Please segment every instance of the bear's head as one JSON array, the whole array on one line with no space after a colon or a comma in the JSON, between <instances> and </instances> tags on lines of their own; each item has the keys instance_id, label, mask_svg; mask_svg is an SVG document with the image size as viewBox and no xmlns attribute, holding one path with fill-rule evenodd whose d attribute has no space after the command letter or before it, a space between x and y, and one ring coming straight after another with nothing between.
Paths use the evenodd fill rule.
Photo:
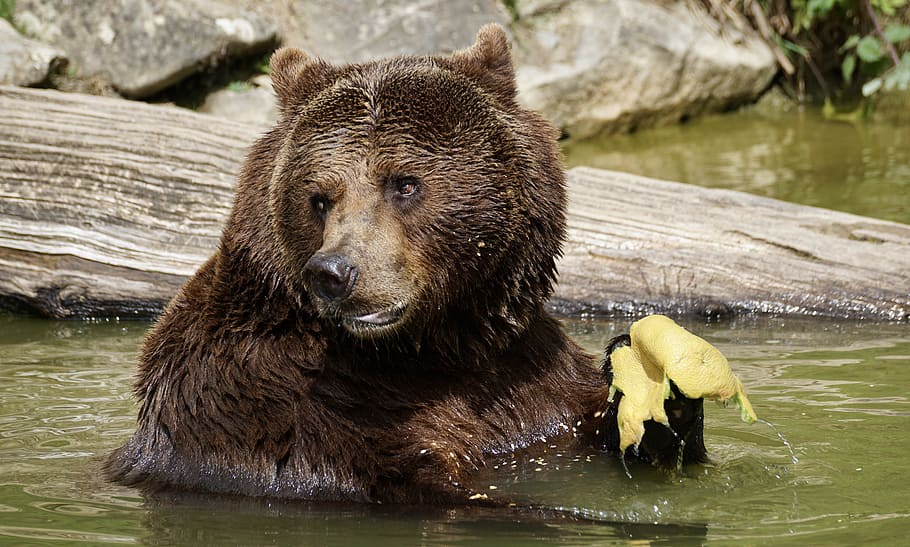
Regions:
<instances>
[{"instance_id":1,"label":"bear's head","mask_svg":"<svg viewBox=\"0 0 910 547\"><path fill-rule=\"evenodd\" d=\"M287 47L272 57L271 74L283 116L278 126L253 153L244 171L269 170L261 176L271 241L279 248L282 277L294 292L307 294L321 317L358 337L376 340L409 336L424 340L429 333L456 329L494 340L522 331L550 294L565 227L564 177L554 129L541 117L517 106L513 68L505 32L496 24L482 28L474 46L445 57L403 57L337 67Z\"/></svg>"}]
</instances>

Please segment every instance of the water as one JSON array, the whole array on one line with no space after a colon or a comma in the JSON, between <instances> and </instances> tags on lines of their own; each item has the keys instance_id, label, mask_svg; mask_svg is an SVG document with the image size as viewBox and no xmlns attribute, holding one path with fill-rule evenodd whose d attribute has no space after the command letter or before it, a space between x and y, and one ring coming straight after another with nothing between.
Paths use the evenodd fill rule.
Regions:
<instances>
[{"instance_id":1,"label":"water","mask_svg":"<svg viewBox=\"0 0 910 547\"><path fill-rule=\"evenodd\" d=\"M470 510L272 502L191 497L145 501L135 490L106 483L97 471L100 456L126 439L133 426L136 410L129 393L135 355L148 323L54 322L0 316L0 545L112 544L131 543L209 545L239 544L402 545L525 545L533 540L564 545L718 543L847 544L853 543L898 544L910 528L910 402L910 329L906 325L823 321L816 319L743 318L721 323L686 323L687 327L719 346L745 383L759 417L772 423L792 445L798 463L776 433L765 425L741 423L738 410L707 403L707 444L713 458L712 465L691 467L670 475L632 461L628 480L618 459L592 452L572 454L546 450L493 462L477 479L494 493L617 524L590 524L546 516ZM629 320L569 322L566 326L593 352L628 327Z\"/></svg>"},{"instance_id":2,"label":"water","mask_svg":"<svg viewBox=\"0 0 910 547\"><path fill-rule=\"evenodd\" d=\"M571 166L583 165L628 172L656 178L743 191L797 203L816 206L910 224L910 123L898 117L883 115L873 123L853 123L825 120L818 109L772 106L755 107L732 114L709 116L681 125L571 144L566 147L566 161Z\"/></svg>"},{"instance_id":3,"label":"water","mask_svg":"<svg viewBox=\"0 0 910 547\"><path fill-rule=\"evenodd\" d=\"M793 464L797 464L799 461L798 457L796 456L791 443L784 436L772 423L758 418L757 422L767 426L775 433L790 453L791 461Z\"/></svg>"}]
</instances>

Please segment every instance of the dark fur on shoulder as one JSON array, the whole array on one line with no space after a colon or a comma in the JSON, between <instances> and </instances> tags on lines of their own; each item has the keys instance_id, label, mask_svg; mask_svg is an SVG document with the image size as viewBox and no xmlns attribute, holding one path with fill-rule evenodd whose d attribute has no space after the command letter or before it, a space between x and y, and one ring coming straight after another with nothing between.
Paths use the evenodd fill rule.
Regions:
<instances>
[{"instance_id":1,"label":"dark fur on shoulder","mask_svg":"<svg viewBox=\"0 0 910 547\"><path fill-rule=\"evenodd\" d=\"M565 232L565 183L553 127L538 115L516 105L513 69L504 31L495 25L482 28L474 46L447 57L406 57L337 67L290 48L273 55L272 76L283 114L279 124L254 145L240 176L234 208L217 251L178 294L148 336L140 358L135 392L141 403L136 433L107 462L108 473L117 481L150 489L164 488L292 498L406 502L466 503L472 493L464 481L492 455L520 450L542 440L571 439L572 424L602 422L608 387L589 356L573 343L543 310L556 276L555 264Z\"/></svg>"}]
</instances>

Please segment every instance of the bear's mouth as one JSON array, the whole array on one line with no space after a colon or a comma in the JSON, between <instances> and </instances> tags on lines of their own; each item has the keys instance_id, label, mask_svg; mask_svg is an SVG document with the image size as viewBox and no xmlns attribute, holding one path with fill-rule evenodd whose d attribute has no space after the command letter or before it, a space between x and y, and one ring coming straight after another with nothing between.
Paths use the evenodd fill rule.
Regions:
<instances>
[{"instance_id":1,"label":"bear's mouth","mask_svg":"<svg viewBox=\"0 0 910 547\"><path fill-rule=\"evenodd\" d=\"M391 326L398 322L404 315L407 308L407 303L399 303L390 307L376 311L361 315L349 316L345 318L346 325L352 332L356 333L359 331L374 331Z\"/></svg>"}]
</instances>

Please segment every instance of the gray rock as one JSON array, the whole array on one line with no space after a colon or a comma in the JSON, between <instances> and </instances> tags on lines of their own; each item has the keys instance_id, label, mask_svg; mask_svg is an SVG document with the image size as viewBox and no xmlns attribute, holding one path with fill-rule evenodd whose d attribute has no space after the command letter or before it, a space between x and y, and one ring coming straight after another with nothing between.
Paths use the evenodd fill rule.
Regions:
<instances>
[{"instance_id":1,"label":"gray rock","mask_svg":"<svg viewBox=\"0 0 910 547\"><path fill-rule=\"evenodd\" d=\"M114 2L107 0L16 0L15 20L28 34L65 50L73 63L77 77L99 77L111 82L122 94L133 97L145 97L179 81L207 64L227 56L250 54L267 47L275 39L275 26L261 17L232 8L211 0L121 0Z\"/></svg>"},{"instance_id":2,"label":"gray rock","mask_svg":"<svg viewBox=\"0 0 910 547\"><path fill-rule=\"evenodd\" d=\"M602 133L627 131L642 127L672 123L703 112L721 110L753 100L769 85L776 71L774 55L761 39L744 25L739 30L732 24L721 25L693 3L662 3L646 0L517 0L519 19L512 27L521 101L531 108L541 111L573 137L582 138Z\"/></svg>"},{"instance_id":3,"label":"gray rock","mask_svg":"<svg viewBox=\"0 0 910 547\"><path fill-rule=\"evenodd\" d=\"M204 112L239 122L265 126L275 123L278 119L279 113L274 92L269 77L264 75L255 78L249 83L244 82L241 86L232 86L209 94L199 110Z\"/></svg>"},{"instance_id":4,"label":"gray rock","mask_svg":"<svg viewBox=\"0 0 910 547\"><path fill-rule=\"evenodd\" d=\"M508 26L509 16L501 0L352 0L345 2L318 2L310 0L224 0L235 6L245 8L273 19L280 25L283 44L301 48L332 62L357 62L375 58L403 54L432 54L447 53L473 44L478 28L488 23L495 22Z\"/></svg>"},{"instance_id":5,"label":"gray rock","mask_svg":"<svg viewBox=\"0 0 910 547\"><path fill-rule=\"evenodd\" d=\"M334 62L350 62L403 53L421 54L446 52L471 45L479 27L490 21L511 27L521 102L533 109L540 110L574 138L675 122L708 111L722 110L753 100L768 86L777 68L770 48L741 21L718 22L693 3L652 0L515 0L515 21L510 24L503 2L495 0L448 1L442 0L362 0L343 3L296 0L224 0L239 8L249 9L278 22L284 42Z\"/></svg>"},{"instance_id":6,"label":"gray rock","mask_svg":"<svg viewBox=\"0 0 910 547\"><path fill-rule=\"evenodd\" d=\"M59 50L21 36L6 20L0 18L0 84L8 84L24 86L31 86L40 84L46 81L50 74L63 68L67 62L65 54Z\"/></svg>"},{"instance_id":7,"label":"gray rock","mask_svg":"<svg viewBox=\"0 0 910 547\"><path fill-rule=\"evenodd\" d=\"M364 0L345 2L326 2L275 0L224 0L237 9L246 9L279 23L282 43L296 47L335 63L355 62L401 54L443 54L472 45L480 27L490 22L508 25L509 18L501 1L493 0L461 0L454 2L443 0L379 0ZM234 120L260 125L273 123L278 117L270 84L260 82L246 89L226 89L210 94L200 110Z\"/></svg>"},{"instance_id":8,"label":"gray rock","mask_svg":"<svg viewBox=\"0 0 910 547\"><path fill-rule=\"evenodd\" d=\"M538 16L547 12L557 11L574 0L516 0L514 4L515 14L518 19L525 19L529 17Z\"/></svg>"},{"instance_id":9,"label":"gray rock","mask_svg":"<svg viewBox=\"0 0 910 547\"><path fill-rule=\"evenodd\" d=\"M308 40L313 52L329 60L351 62L402 54L423 54L446 53L472 45L479 28L490 21L508 25L508 17L501 3L495 0L465 0L454 2L447 0L425 0L417 3L412 0L392 0L383 2L358 1L346 2L299 2L302 20L310 22Z\"/></svg>"}]
</instances>

